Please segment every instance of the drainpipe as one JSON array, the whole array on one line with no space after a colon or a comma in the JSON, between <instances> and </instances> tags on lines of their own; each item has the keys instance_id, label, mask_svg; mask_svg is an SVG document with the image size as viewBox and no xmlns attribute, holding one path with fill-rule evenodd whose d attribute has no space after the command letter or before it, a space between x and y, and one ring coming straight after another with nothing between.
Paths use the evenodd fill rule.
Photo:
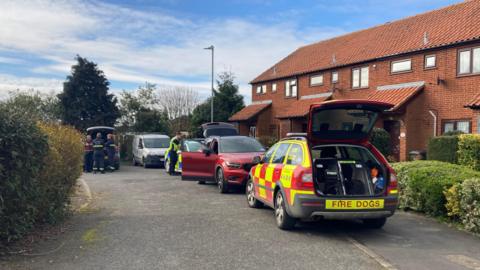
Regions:
<instances>
[{"instance_id":1,"label":"drainpipe","mask_svg":"<svg viewBox=\"0 0 480 270\"><path fill-rule=\"evenodd\" d=\"M429 110L430 115L433 117L434 121L434 127L433 136L436 137L437 135L437 115L431 110Z\"/></svg>"}]
</instances>

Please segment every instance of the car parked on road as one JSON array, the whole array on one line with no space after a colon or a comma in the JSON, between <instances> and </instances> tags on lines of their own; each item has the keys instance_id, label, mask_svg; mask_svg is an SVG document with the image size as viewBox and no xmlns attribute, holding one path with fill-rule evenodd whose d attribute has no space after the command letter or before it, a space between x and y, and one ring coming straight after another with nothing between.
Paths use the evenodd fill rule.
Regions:
<instances>
[{"instance_id":1,"label":"car parked on road","mask_svg":"<svg viewBox=\"0 0 480 270\"><path fill-rule=\"evenodd\" d=\"M87 134L92 136L92 138L96 138L96 133L101 133L102 135L102 139L107 142L107 135L110 134L114 134L115 136L115 129L114 127L102 126L94 126L86 129L87 133ZM118 141L115 141L116 145L113 168L114 167L117 171L120 167L120 158ZM108 156L106 150L105 151L105 163L104 165L106 169L109 166L108 161Z\"/></svg>"},{"instance_id":2,"label":"car parked on road","mask_svg":"<svg viewBox=\"0 0 480 270\"><path fill-rule=\"evenodd\" d=\"M256 139L244 136L228 136L224 137L209 137L203 146L202 151L188 152L182 152L182 180L196 180L203 184L206 181L215 181L221 193L226 193L231 186L244 186L249 175L250 169L253 165L253 158L264 153L265 149Z\"/></svg>"},{"instance_id":3,"label":"car parked on road","mask_svg":"<svg viewBox=\"0 0 480 270\"><path fill-rule=\"evenodd\" d=\"M259 164L252 168L246 189L247 202L250 207L255 208L266 205L274 209L277 226L282 229L292 229L298 219L361 219L366 226L378 229L385 224L386 218L394 215L398 202L397 178L394 171L385 158L375 147L368 142L369 135L380 113L392 107L394 105L380 102L357 100L331 101L311 106L307 135L287 137L270 148L263 158L255 157Z\"/></svg>"},{"instance_id":4,"label":"car parked on road","mask_svg":"<svg viewBox=\"0 0 480 270\"><path fill-rule=\"evenodd\" d=\"M132 144L132 148L133 158L132 162L134 166L143 165L145 168L153 166L164 166L165 162L165 153L169 146L170 139L167 135L157 134L143 134L141 135L135 135Z\"/></svg>"},{"instance_id":5,"label":"car parked on road","mask_svg":"<svg viewBox=\"0 0 480 270\"><path fill-rule=\"evenodd\" d=\"M211 122L209 123L205 123L201 125L202 133L203 137L206 138L213 136L220 136L218 137L227 136L235 136L239 134L237 128L236 130L235 126L229 123L221 122Z\"/></svg>"},{"instance_id":6,"label":"car parked on road","mask_svg":"<svg viewBox=\"0 0 480 270\"><path fill-rule=\"evenodd\" d=\"M185 152L197 152L202 150L202 144L204 140L205 139L200 139L194 138L196 139L188 139L182 140L181 144L180 149L178 152L178 157L177 162L175 166L175 172L177 173L181 173L182 171L182 153ZM170 162L170 157L168 152L167 151L165 158L165 170L168 171Z\"/></svg>"}]
</instances>

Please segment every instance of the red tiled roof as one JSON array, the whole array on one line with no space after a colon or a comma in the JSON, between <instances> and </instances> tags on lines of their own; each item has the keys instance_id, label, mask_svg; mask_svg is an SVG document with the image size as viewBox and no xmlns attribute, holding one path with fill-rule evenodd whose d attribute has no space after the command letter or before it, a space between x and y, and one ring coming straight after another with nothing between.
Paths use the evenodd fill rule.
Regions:
<instances>
[{"instance_id":1,"label":"red tiled roof","mask_svg":"<svg viewBox=\"0 0 480 270\"><path fill-rule=\"evenodd\" d=\"M271 105L271 103L262 103L260 104L252 104L245 107L241 110L229 118L229 121L245 121L255 116L262 111Z\"/></svg>"},{"instance_id":2,"label":"red tiled roof","mask_svg":"<svg viewBox=\"0 0 480 270\"><path fill-rule=\"evenodd\" d=\"M453 44L480 38L480 0L471 0L433 11L374 27L305 46L298 49L254 79L253 83L307 73L330 68L362 62L379 58Z\"/></svg>"},{"instance_id":3,"label":"red tiled roof","mask_svg":"<svg viewBox=\"0 0 480 270\"><path fill-rule=\"evenodd\" d=\"M470 108L475 109L480 109L480 94L477 95L464 106Z\"/></svg>"},{"instance_id":4,"label":"red tiled roof","mask_svg":"<svg viewBox=\"0 0 480 270\"><path fill-rule=\"evenodd\" d=\"M325 97L317 98L305 99L301 99L291 102L287 108L276 115L277 118L289 118L304 117L309 113L310 107L313 104L321 103L321 102L325 101L331 97L332 96L329 96Z\"/></svg>"},{"instance_id":5,"label":"red tiled roof","mask_svg":"<svg viewBox=\"0 0 480 270\"><path fill-rule=\"evenodd\" d=\"M374 101L379 101L393 104L395 106L389 110L391 111L395 111L408 102L423 90L424 86L423 84L414 85L406 86L399 85L396 88L395 85L389 86L386 90L364 91L352 91L344 93L342 92L335 92L332 99L339 100L358 99L362 99Z\"/></svg>"}]
</instances>

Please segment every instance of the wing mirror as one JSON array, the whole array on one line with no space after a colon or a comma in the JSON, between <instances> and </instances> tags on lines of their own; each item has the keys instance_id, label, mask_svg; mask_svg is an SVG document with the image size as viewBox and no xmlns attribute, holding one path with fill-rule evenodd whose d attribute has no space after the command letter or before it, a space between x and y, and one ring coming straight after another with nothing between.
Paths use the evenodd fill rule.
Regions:
<instances>
[{"instance_id":1,"label":"wing mirror","mask_svg":"<svg viewBox=\"0 0 480 270\"><path fill-rule=\"evenodd\" d=\"M252 163L256 165L256 164L260 164L264 162L263 161L261 157L259 156L255 156L252 161Z\"/></svg>"},{"instance_id":2,"label":"wing mirror","mask_svg":"<svg viewBox=\"0 0 480 270\"><path fill-rule=\"evenodd\" d=\"M209 156L212 152L212 150L208 148L206 148L201 151L207 156Z\"/></svg>"}]
</instances>

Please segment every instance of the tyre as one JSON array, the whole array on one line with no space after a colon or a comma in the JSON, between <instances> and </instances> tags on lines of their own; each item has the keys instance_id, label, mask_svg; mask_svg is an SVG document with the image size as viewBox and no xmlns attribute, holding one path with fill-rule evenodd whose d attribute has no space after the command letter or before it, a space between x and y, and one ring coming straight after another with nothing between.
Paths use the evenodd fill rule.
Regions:
<instances>
[{"instance_id":1,"label":"tyre","mask_svg":"<svg viewBox=\"0 0 480 270\"><path fill-rule=\"evenodd\" d=\"M149 167L145 161L143 157L142 160L142 164L144 168L148 168Z\"/></svg>"},{"instance_id":2,"label":"tyre","mask_svg":"<svg viewBox=\"0 0 480 270\"><path fill-rule=\"evenodd\" d=\"M275 196L275 215L276 223L279 228L283 230L289 230L293 229L296 223L296 219L292 217L287 213L285 205L285 200L283 195L281 191L278 191Z\"/></svg>"},{"instance_id":3,"label":"tyre","mask_svg":"<svg viewBox=\"0 0 480 270\"><path fill-rule=\"evenodd\" d=\"M134 157L132 159L132 165L134 166L138 166L138 164Z\"/></svg>"},{"instance_id":4,"label":"tyre","mask_svg":"<svg viewBox=\"0 0 480 270\"><path fill-rule=\"evenodd\" d=\"M262 203L255 198L255 193L253 180L249 178L246 187L246 194L248 206L252 208L258 208L262 207L263 203Z\"/></svg>"},{"instance_id":5,"label":"tyre","mask_svg":"<svg viewBox=\"0 0 480 270\"><path fill-rule=\"evenodd\" d=\"M219 190L219 192L223 194L228 192L228 184L225 180L224 174L222 168L218 168L217 171L216 176L217 186Z\"/></svg>"},{"instance_id":6,"label":"tyre","mask_svg":"<svg viewBox=\"0 0 480 270\"><path fill-rule=\"evenodd\" d=\"M118 163L116 164L115 164L114 168L115 166L115 170L119 170L120 168L120 164Z\"/></svg>"},{"instance_id":7,"label":"tyre","mask_svg":"<svg viewBox=\"0 0 480 270\"><path fill-rule=\"evenodd\" d=\"M387 218L377 218L373 219L365 219L363 220L363 224L366 228L375 229L379 229L383 227L385 225Z\"/></svg>"}]
</instances>

